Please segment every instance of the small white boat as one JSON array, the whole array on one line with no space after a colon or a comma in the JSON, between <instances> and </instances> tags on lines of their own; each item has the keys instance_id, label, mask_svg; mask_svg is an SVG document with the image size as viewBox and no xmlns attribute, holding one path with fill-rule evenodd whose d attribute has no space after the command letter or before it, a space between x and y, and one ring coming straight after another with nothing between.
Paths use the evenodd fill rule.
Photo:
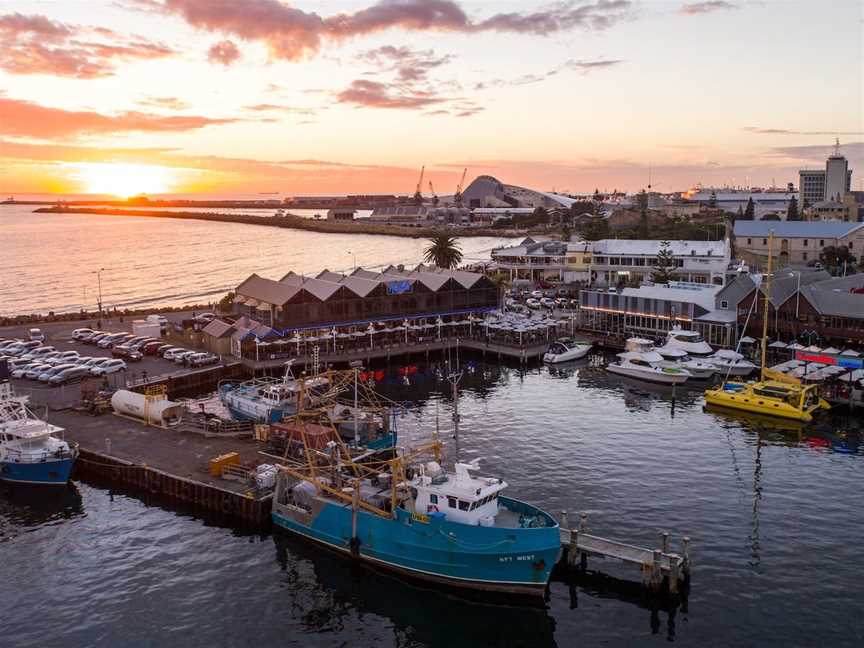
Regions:
<instances>
[{"instance_id":1,"label":"small white boat","mask_svg":"<svg viewBox=\"0 0 864 648\"><path fill-rule=\"evenodd\" d=\"M705 357L713 354L714 350L696 331L684 330L679 327L674 327L667 335L665 347L679 348L691 357Z\"/></svg>"},{"instance_id":2,"label":"small white boat","mask_svg":"<svg viewBox=\"0 0 864 648\"><path fill-rule=\"evenodd\" d=\"M665 360L655 348L654 343L649 340L638 338L629 338L626 343L626 351L618 355L619 361L608 364L606 368L610 373L662 384L680 384L685 382L691 377L690 373L676 362Z\"/></svg>"},{"instance_id":3,"label":"small white boat","mask_svg":"<svg viewBox=\"0 0 864 648\"><path fill-rule=\"evenodd\" d=\"M703 358L691 358L683 349L676 347L666 345L655 350L666 360L672 362L688 371L693 379L709 379L718 371L717 367Z\"/></svg>"},{"instance_id":4,"label":"small white boat","mask_svg":"<svg viewBox=\"0 0 864 648\"><path fill-rule=\"evenodd\" d=\"M579 340L572 338L565 337L557 340L551 343L543 358L544 362L555 363L571 361L580 359L587 355L593 346L592 343Z\"/></svg>"},{"instance_id":5,"label":"small white boat","mask_svg":"<svg viewBox=\"0 0 864 648\"><path fill-rule=\"evenodd\" d=\"M718 373L731 376L747 376L758 368L755 364L745 359L743 355L734 351L726 349L721 349L705 359L716 367Z\"/></svg>"}]
</instances>

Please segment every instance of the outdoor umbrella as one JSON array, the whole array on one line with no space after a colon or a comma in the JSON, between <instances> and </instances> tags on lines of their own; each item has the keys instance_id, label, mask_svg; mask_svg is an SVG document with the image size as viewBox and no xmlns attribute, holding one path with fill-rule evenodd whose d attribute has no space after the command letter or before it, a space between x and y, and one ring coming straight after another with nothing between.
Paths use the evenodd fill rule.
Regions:
<instances>
[{"instance_id":1,"label":"outdoor umbrella","mask_svg":"<svg viewBox=\"0 0 864 648\"><path fill-rule=\"evenodd\" d=\"M743 336L740 341L743 344L752 344L756 342L756 340L749 336ZM781 342L777 341L768 346L776 348L785 348L786 345Z\"/></svg>"},{"instance_id":2,"label":"outdoor umbrella","mask_svg":"<svg viewBox=\"0 0 864 648\"><path fill-rule=\"evenodd\" d=\"M780 349L787 348L787 345L781 341L778 340L773 342L768 345L771 348L775 348ZM745 339L749 340L752 342L756 342L752 338L742 338L742 344Z\"/></svg>"},{"instance_id":3,"label":"outdoor umbrella","mask_svg":"<svg viewBox=\"0 0 864 648\"><path fill-rule=\"evenodd\" d=\"M825 349L824 348L822 352L826 354L839 354L840 350L833 347L829 347Z\"/></svg>"},{"instance_id":4,"label":"outdoor umbrella","mask_svg":"<svg viewBox=\"0 0 864 648\"><path fill-rule=\"evenodd\" d=\"M858 357L860 354L854 350L848 349L843 351L839 354L841 355L849 357Z\"/></svg>"},{"instance_id":5,"label":"outdoor umbrella","mask_svg":"<svg viewBox=\"0 0 864 648\"><path fill-rule=\"evenodd\" d=\"M845 382L853 381L853 382L864 378L864 369L855 369L850 373L845 373L837 378Z\"/></svg>"},{"instance_id":6,"label":"outdoor umbrella","mask_svg":"<svg viewBox=\"0 0 864 648\"><path fill-rule=\"evenodd\" d=\"M815 353L821 353L822 349L816 345L812 345L804 349L805 351Z\"/></svg>"},{"instance_id":7,"label":"outdoor umbrella","mask_svg":"<svg viewBox=\"0 0 864 648\"><path fill-rule=\"evenodd\" d=\"M806 347L796 342L789 345L788 348L792 350L804 350Z\"/></svg>"}]
</instances>

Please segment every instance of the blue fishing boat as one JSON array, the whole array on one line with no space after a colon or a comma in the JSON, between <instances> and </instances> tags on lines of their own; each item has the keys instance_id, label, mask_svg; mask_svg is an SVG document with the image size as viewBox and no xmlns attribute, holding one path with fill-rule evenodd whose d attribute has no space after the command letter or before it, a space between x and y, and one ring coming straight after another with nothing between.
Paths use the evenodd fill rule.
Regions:
<instances>
[{"instance_id":1,"label":"blue fishing boat","mask_svg":"<svg viewBox=\"0 0 864 648\"><path fill-rule=\"evenodd\" d=\"M273 503L272 518L275 525L355 558L409 577L447 586L520 595L543 596L561 548L559 526L552 516L533 505L502 495L508 484L497 478L471 475L477 464L456 463L454 472L444 471L439 464L440 446L436 443L419 451L390 453L392 458L349 460L347 450L336 443L307 455L307 461L288 462L280 467ZM419 452L434 450L436 461L418 462Z\"/></svg>"},{"instance_id":2,"label":"blue fishing boat","mask_svg":"<svg viewBox=\"0 0 864 648\"><path fill-rule=\"evenodd\" d=\"M25 398L15 395L9 382L3 380L0 384L0 481L11 483L33 485L65 485L69 481L78 451L77 446L57 437L64 429L37 418L27 407Z\"/></svg>"},{"instance_id":3,"label":"blue fishing boat","mask_svg":"<svg viewBox=\"0 0 864 648\"><path fill-rule=\"evenodd\" d=\"M292 374L291 363L287 363L283 378L257 378L237 383L222 383L219 388L220 399L229 411L234 419L242 421L253 421L257 423L276 423L297 413L303 398L313 400L317 391L326 390L329 381L323 376L298 380Z\"/></svg>"}]
</instances>

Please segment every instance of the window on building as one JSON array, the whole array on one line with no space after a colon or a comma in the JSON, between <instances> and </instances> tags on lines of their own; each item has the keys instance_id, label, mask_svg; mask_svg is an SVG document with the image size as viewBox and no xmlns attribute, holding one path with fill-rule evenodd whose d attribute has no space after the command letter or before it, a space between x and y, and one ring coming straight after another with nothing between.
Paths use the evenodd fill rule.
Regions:
<instances>
[{"instance_id":1,"label":"window on building","mask_svg":"<svg viewBox=\"0 0 864 648\"><path fill-rule=\"evenodd\" d=\"M819 244L820 247L824 247L824 239L820 239Z\"/></svg>"},{"instance_id":2,"label":"window on building","mask_svg":"<svg viewBox=\"0 0 864 648\"><path fill-rule=\"evenodd\" d=\"M448 504L449 508L457 509L457 498L450 496L448 496Z\"/></svg>"},{"instance_id":3,"label":"window on building","mask_svg":"<svg viewBox=\"0 0 864 648\"><path fill-rule=\"evenodd\" d=\"M747 239L747 244L748 246L752 245L752 239L750 238Z\"/></svg>"},{"instance_id":4,"label":"window on building","mask_svg":"<svg viewBox=\"0 0 864 648\"><path fill-rule=\"evenodd\" d=\"M721 300L720 305L721 309L728 309L728 301L726 300Z\"/></svg>"},{"instance_id":5,"label":"window on building","mask_svg":"<svg viewBox=\"0 0 864 648\"><path fill-rule=\"evenodd\" d=\"M766 245L767 245L767 238L763 238L763 243L761 244Z\"/></svg>"},{"instance_id":6,"label":"window on building","mask_svg":"<svg viewBox=\"0 0 864 648\"><path fill-rule=\"evenodd\" d=\"M807 259L808 261L808 254L807 252L803 252L802 255L802 260L806 261Z\"/></svg>"},{"instance_id":7,"label":"window on building","mask_svg":"<svg viewBox=\"0 0 864 648\"><path fill-rule=\"evenodd\" d=\"M437 494L430 494L430 503L433 504L437 504L438 502L438 498Z\"/></svg>"},{"instance_id":8,"label":"window on building","mask_svg":"<svg viewBox=\"0 0 864 648\"><path fill-rule=\"evenodd\" d=\"M808 239L804 239L803 241L803 245L804 247L808 247L809 241Z\"/></svg>"},{"instance_id":9,"label":"window on building","mask_svg":"<svg viewBox=\"0 0 864 648\"><path fill-rule=\"evenodd\" d=\"M470 503L466 501L462 500L459 500L458 505L459 506L459 510L464 511L469 511L470 507Z\"/></svg>"}]
</instances>

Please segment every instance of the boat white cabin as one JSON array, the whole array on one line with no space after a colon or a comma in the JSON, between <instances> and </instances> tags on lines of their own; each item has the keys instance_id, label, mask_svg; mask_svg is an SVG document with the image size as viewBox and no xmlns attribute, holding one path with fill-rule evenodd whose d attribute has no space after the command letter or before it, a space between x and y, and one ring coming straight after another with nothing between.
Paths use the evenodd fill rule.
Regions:
<instances>
[{"instance_id":1,"label":"boat white cabin","mask_svg":"<svg viewBox=\"0 0 864 648\"><path fill-rule=\"evenodd\" d=\"M507 487L507 483L497 478L472 476L469 471L478 469L477 463L455 463L455 473L445 473L436 462L429 462L424 466L420 475L413 480L412 485L417 491L415 506L417 513L433 514L443 513L449 521L471 525L488 526L514 526L513 521L502 519L508 515L516 515L508 509L499 508L498 495Z\"/></svg>"},{"instance_id":2,"label":"boat white cabin","mask_svg":"<svg viewBox=\"0 0 864 648\"><path fill-rule=\"evenodd\" d=\"M679 327L675 327L668 332L665 347L678 348L684 351L691 357L707 356L714 353L713 348L702 338L701 334L696 331L688 330L684 330Z\"/></svg>"}]
</instances>

